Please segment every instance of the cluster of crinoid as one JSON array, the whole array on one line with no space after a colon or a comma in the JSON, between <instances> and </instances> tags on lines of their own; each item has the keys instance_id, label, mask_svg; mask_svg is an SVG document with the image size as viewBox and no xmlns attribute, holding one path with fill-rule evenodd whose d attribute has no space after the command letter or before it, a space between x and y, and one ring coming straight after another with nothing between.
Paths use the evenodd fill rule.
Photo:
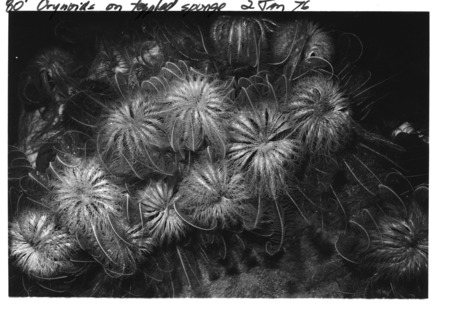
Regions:
<instances>
[{"instance_id":1,"label":"cluster of crinoid","mask_svg":"<svg viewBox=\"0 0 450 316\"><path fill-rule=\"evenodd\" d=\"M26 127L20 136L19 147L10 152L10 186L12 210L10 214L10 258L28 294L120 296L127 295L148 296L209 295L198 287L206 277L208 285L222 273L213 270L241 247L248 252L281 258L287 247L301 247L303 231L319 231L323 245L334 244L331 254L343 262L356 262L356 255L365 274L358 277L379 289L394 275L396 293L404 293L407 284L427 271L427 222L413 207L402 212L392 211L384 217L367 212L377 229L367 228L355 218L366 205L379 203L386 173L397 166L391 153L399 149L394 144L364 129L362 121L371 105L367 100L368 78L358 77L357 84L352 79L358 57L335 61L335 52L340 49L338 36L311 20L295 20L281 23L251 16L220 16L207 25L199 24L144 23L134 34L111 34L96 45L96 54L85 64L58 48L44 52L31 63L22 91L25 101L22 122ZM356 243L351 254L345 253L336 237L351 230ZM31 107L32 93L36 94L36 105ZM346 44L357 38L348 34Z\"/></svg>"}]
</instances>

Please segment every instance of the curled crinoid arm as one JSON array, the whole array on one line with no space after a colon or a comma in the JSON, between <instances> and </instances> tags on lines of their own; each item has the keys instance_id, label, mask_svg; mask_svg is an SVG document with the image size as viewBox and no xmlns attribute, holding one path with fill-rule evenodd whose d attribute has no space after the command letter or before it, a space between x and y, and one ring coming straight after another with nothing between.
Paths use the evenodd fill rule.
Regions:
<instances>
[{"instance_id":1,"label":"curled crinoid arm","mask_svg":"<svg viewBox=\"0 0 450 316\"><path fill-rule=\"evenodd\" d=\"M149 240L141 236L139 240L136 240L135 232L135 228L129 226L122 218L116 219L109 219L109 225L101 230L92 225L92 234L78 238L84 239L86 243L86 249L96 261L102 265L106 273L113 277L120 277L134 274L137 269L137 263L143 261L145 254L149 252L151 248L147 248Z\"/></svg>"},{"instance_id":2,"label":"curled crinoid arm","mask_svg":"<svg viewBox=\"0 0 450 316\"><path fill-rule=\"evenodd\" d=\"M101 117L102 112L106 111L107 104L116 100L119 96L117 92L107 83L101 80L95 80L88 79L81 81L74 91L73 95L66 101L61 117L61 126L67 131L77 131L91 137L97 132L97 125Z\"/></svg>"},{"instance_id":3,"label":"curled crinoid arm","mask_svg":"<svg viewBox=\"0 0 450 316\"><path fill-rule=\"evenodd\" d=\"M130 95L123 99L118 100L109 105L100 124L97 140L97 149L101 159L111 173L118 175L132 175L142 179L144 175L152 172L165 174L170 173L167 166L163 160L162 151L166 150L167 142L162 117L163 108L150 96L139 91Z\"/></svg>"},{"instance_id":4,"label":"curled crinoid arm","mask_svg":"<svg viewBox=\"0 0 450 316\"><path fill-rule=\"evenodd\" d=\"M283 73L291 79L296 79L300 77L309 70L319 68L333 68L331 64L335 51L333 38L330 33L324 29L318 24L309 20L295 20L295 21L282 24L274 31L272 46L272 51L275 65L283 65Z\"/></svg>"},{"instance_id":5,"label":"curled crinoid arm","mask_svg":"<svg viewBox=\"0 0 450 316\"><path fill-rule=\"evenodd\" d=\"M333 157L333 154L343 150L353 139L355 128L355 123L352 117L352 110L349 98L337 82L330 79L323 75L319 75L309 76L297 82L293 89L292 94L284 109L295 123L295 136L301 144L303 148L315 157Z\"/></svg>"},{"instance_id":6,"label":"curled crinoid arm","mask_svg":"<svg viewBox=\"0 0 450 316\"><path fill-rule=\"evenodd\" d=\"M163 97L167 95L169 88L170 83L174 80L183 80L185 74L189 73L190 69L186 62L182 61L179 61L176 63L169 61L161 68L159 75L153 76L142 82L141 85L142 90L149 94L156 95Z\"/></svg>"},{"instance_id":7,"label":"curled crinoid arm","mask_svg":"<svg viewBox=\"0 0 450 316\"><path fill-rule=\"evenodd\" d=\"M31 165L25 155L23 151L16 147L12 146L8 146L8 182L10 187L14 187L19 190L25 192L27 191L29 180L29 176L35 174L35 169ZM48 191L48 188L44 185L41 186ZM26 183L26 185L23 184Z\"/></svg>"},{"instance_id":8,"label":"curled crinoid arm","mask_svg":"<svg viewBox=\"0 0 450 316\"><path fill-rule=\"evenodd\" d=\"M286 180L290 169L298 158L299 152L298 142L291 137L293 127L292 122L289 117L272 108L263 102L256 105L257 109L253 110L243 111L236 116L231 125L230 138L230 142L227 156L231 164L239 171L243 173L250 188L253 193L259 193L275 197L286 187Z\"/></svg>"},{"instance_id":9,"label":"curled crinoid arm","mask_svg":"<svg viewBox=\"0 0 450 316\"><path fill-rule=\"evenodd\" d=\"M240 16L219 16L213 23L210 30L210 36L216 57L223 63L231 67L237 68L242 67L250 67L259 69L260 63L265 57L269 45L268 40L268 35L276 25L268 19Z\"/></svg>"},{"instance_id":10,"label":"curled crinoid arm","mask_svg":"<svg viewBox=\"0 0 450 316\"><path fill-rule=\"evenodd\" d=\"M188 227L181 217L180 218L177 212L174 208L179 198L179 193L175 192L174 182L166 180L161 180L157 181L151 181L142 189L137 192L138 207L141 214L144 227L149 231L149 235L153 238L158 245L163 245L181 240L188 231Z\"/></svg>"},{"instance_id":11,"label":"curled crinoid arm","mask_svg":"<svg viewBox=\"0 0 450 316\"><path fill-rule=\"evenodd\" d=\"M72 130L66 131L63 127L58 133L53 136L45 143L39 149L36 160L36 171L45 174L52 162L61 163L67 165L72 165L75 157L81 158L91 157L96 153L96 149L94 141L89 135L80 131Z\"/></svg>"},{"instance_id":12,"label":"curled crinoid arm","mask_svg":"<svg viewBox=\"0 0 450 316\"><path fill-rule=\"evenodd\" d=\"M248 110L254 110L259 108L263 104L277 111L282 110L287 101L292 89L291 84L285 75L282 75L274 81L270 80L267 72L261 72L257 74L249 77L242 77L237 80L237 89L238 93L235 93L236 97L234 99L234 107L239 109Z\"/></svg>"},{"instance_id":13,"label":"curled crinoid arm","mask_svg":"<svg viewBox=\"0 0 450 316\"><path fill-rule=\"evenodd\" d=\"M356 68L357 68L357 64L363 55L364 50L364 46L360 38L356 34L345 32L339 32L336 37L335 44L335 56L333 65L336 72L335 74L340 78L345 79L351 79L350 73Z\"/></svg>"},{"instance_id":14,"label":"curled crinoid arm","mask_svg":"<svg viewBox=\"0 0 450 316\"><path fill-rule=\"evenodd\" d=\"M219 227L224 228L233 227L242 222L242 218L248 217L249 213L254 213L254 208L249 201L250 195L247 188L243 174L234 170L225 162L218 164L210 162L197 163L180 185L180 195L184 210L194 221L205 227Z\"/></svg>"},{"instance_id":15,"label":"curled crinoid arm","mask_svg":"<svg viewBox=\"0 0 450 316\"><path fill-rule=\"evenodd\" d=\"M171 146L175 151L181 151L185 149L195 152L205 145L212 146L216 151L221 152L224 156L227 140L227 128L230 116L231 107L231 103L228 97L230 92L226 83L191 70L187 73L182 73L181 69L169 70L173 78L169 85L165 100L168 105L168 112L165 118L165 124Z\"/></svg>"},{"instance_id":16,"label":"curled crinoid arm","mask_svg":"<svg viewBox=\"0 0 450 316\"><path fill-rule=\"evenodd\" d=\"M162 50L161 46L157 41L153 40L145 40L141 39L134 42L126 48L127 50L126 55L132 61L129 63L133 65L138 64L144 65L150 68L152 74L156 74L160 70L164 63L164 54Z\"/></svg>"},{"instance_id":17,"label":"curled crinoid arm","mask_svg":"<svg viewBox=\"0 0 450 316\"><path fill-rule=\"evenodd\" d=\"M161 70L160 74L161 78L167 82L177 79L181 80L189 73L192 68L190 68L186 62L182 61L178 61L177 63L171 62L167 62Z\"/></svg>"},{"instance_id":18,"label":"curled crinoid arm","mask_svg":"<svg viewBox=\"0 0 450 316\"><path fill-rule=\"evenodd\" d=\"M36 209L28 209L9 224L9 245L10 255L14 260L15 264L25 273L30 277L43 278L51 278L63 274L68 274L76 270L75 264L70 260L76 253L79 249L78 244L74 236L69 233L65 228L59 226L56 221L54 214L46 213Z\"/></svg>"}]
</instances>

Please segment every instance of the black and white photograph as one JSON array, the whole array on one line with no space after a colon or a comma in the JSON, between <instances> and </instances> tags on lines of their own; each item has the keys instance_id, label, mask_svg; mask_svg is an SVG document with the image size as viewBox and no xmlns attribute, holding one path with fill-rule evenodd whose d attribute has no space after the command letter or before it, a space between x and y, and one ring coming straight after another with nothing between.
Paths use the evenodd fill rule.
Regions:
<instances>
[{"instance_id":1,"label":"black and white photograph","mask_svg":"<svg viewBox=\"0 0 450 316\"><path fill-rule=\"evenodd\" d=\"M430 12L425 10L367 11L262 10L243 10L242 6L256 1L242 2L234 11L180 12L181 2L169 12L61 12L11 10L7 15L7 143L7 224L7 259L7 297L62 298L184 299L301 299L365 300L376 299L419 301L429 300L429 218L439 210L429 208L430 158Z\"/></svg>"}]
</instances>

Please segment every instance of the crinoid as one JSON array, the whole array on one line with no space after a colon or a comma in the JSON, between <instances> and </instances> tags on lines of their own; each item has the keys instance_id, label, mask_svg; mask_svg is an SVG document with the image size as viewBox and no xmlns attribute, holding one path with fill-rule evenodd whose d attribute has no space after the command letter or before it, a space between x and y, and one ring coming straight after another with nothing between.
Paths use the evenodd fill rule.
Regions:
<instances>
[{"instance_id":1,"label":"crinoid","mask_svg":"<svg viewBox=\"0 0 450 316\"><path fill-rule=\"evenodd\" d=\"M131 66L124 55L124 50L120 43L115 43L107 40L103 40L98 45L98 52L90 67L88 79L107 81L110 84L120 92L126 87L128 76Z\"/></svg>"},{"instance_id":2,"label":"crinoid","mask_svg":"<svg viewBox=\"0 0 450 316\"><path fill-rule=\"evenodd\" d=\"M50 164L50 170L53 174L54 180L52 184L53 207L60 217L60 221L72 233L82 236L91 232L93 227L99 230L103 230L106 226L110 226L110 222L121 217L120 207L122 194L120 188L111 181L107 172L96 159L92 158L84 160L79 158L74 158L68 163L60 160L61 166L54 167L54 164Z\"/></svg>"},{"instance_id":3,"label":"crinoid","mask_svg":"<svg viewBox=\"0 0 450 316\"><path fill-rule=\"evenodd\" d=\"M343 172L344 178L348 177L353 179L360 184L363 189L373 196L378 184L382 183L376 169L385 170L387 164L401 170L401 166L395 162L396 156L402 149L380 136L366 130L362 128L360 114L373 104L364 95L368 88L363 88L365 82L356 87L351 85L346 81L342 82L339 77L335 77L325 72L305 76L294 84L293 91L282 108L292 119L296 126L294 134L305 150L304 174L307 179L311 171L317 175L323 173L321 184L327 187L334 181L336 173Z\"/></svg>"},{"instance_id":4,"label":"crinoid","mask_svg":"<svg viewBox=\"0 0 450 316\"><path fill-rule=\"evenodd\" d=\"M59 129L58 124L60 121L64 106L65 101L69 98L77 84L76 71L76 63L74 57L64 50L57 48L53 48L45 51L32 60L22 78L20 94L22 101L23 110L21 114L19 128L19 145L33 166L35 166L36 157L40 147L48 141Z\"/></svg>"},{"instance_id":5,"label":"crinoid","mask_svg":"<svg viewBox=\"0 0 450 316\"><path fill-rule=\"evenodd\" d=\"M30 277L41 278L51 278L62 274L74 272L77 268L71 259L79 249L78 244L74 236L69 233L65 228L59 226L55 220L54 214L46 213L36 209L29 209L25 211L10 224L9 229L9 240L10 256L15 259L15 264L25 273Z\"/></svg>"},{"instance_id":6,"label":"crinoid","mask_svg":"<svg viewBox=\"0 0 450 316\"><path fill-rule=\"evenodd\" d=\"M285 214L278 202L279 197L288 189L288 179L295 163L299 159L300 149L297 141L292 138L293 125L288 116L278 111L268 100L255 103L254 108L241 111L231 124L230 143L227 156L233 167L238 171L243 173L251 193L258 198L257 214L252 229L259 228L263 212L260 201L265 197L272 199L275 205L269 212L269 216L272 217L276 233L275 237L277 246L273 247L273 241L267 242L266 251L270 254L274 254L281 250L285 235Z\"/></svg>"},{"instance_id":7,"label":"crinoid","mask_svg":"<svg viewBox=\"0 0 450 316\"><path fill-rule=\"evenodd\" d=\"M197 223L203 227L220 227L224 229L235 226L241 223L243 218L250 216L256 211L249 201L250 196L242 174L231 169L226 161L215 164L211 162L200 162L196 164L180 185L180 202L183 206L184 211Z\"/></svg>"},{"instance_id":8,"label":"crinoid","mask_svg":"<svg viewBox=\"0 0 450 316\"><path fill-rule=\"evenodd\" d=\"M406 199L399 197L393 190L386 186L380 185L380 196L382 200L380 211L374 211L364 210L350 222L353 233L342 237L343 244L348 243L347 238L358 241L350 253L344 253L345 259L357 265L358 270L362 271L367 278L366 295L404 297L427 297L428 267L428 217L427 204L420 201L416 192L424 189L421 187L417 188L413 194Z\"/></svg>"},{"instance_id":9,"label":"crinoid","mask_svg":"<svg viewBox=\"0 0 450 316\"><path fill-rule=\"evenodd\" d=\"M70 92L76 83L75 75L77 63L72 55L65 51L59 48L52 48L44 51L33 59L24 75L21 93L26 109L29 110L44 107L44 108L53 107L61 102L70 95Z\"/></svg>"},{"instance_id":10,"label":"crinoid","mask_svg":"<svg viewBox=\"0 0 450 316\"><path fill-rule=\"evenodd\" d=\"M423 287L423 282L427 279L428 265L428 228L426 219L420 210L412 209L408 217L400 218L387 216L379 220L378 225L380 229L380 234L373 230L369 235L371 239L371 244L368 250L363 253L363 263L366 269L374 270L378 274L372 278L378 282L390 282L397 286L402 286L407 289L410 284L418 283Z\"/></svg>"},{"instance_id":11,"label":"crinoid","mask_svg":"<svg viewBox=\"0 0 450 316\"><path fill-rule=\"evenodd\" d=\"M177 20L175 20L168 24L157 20L152 20L153 25L143 25L144 31L150 38L155 38L163 53L166 57L166 61L175 62L182 60L198 66L204 63L209 63L210 55L208 51L206 40L200 27L189 21L189 17Z\"/></svg>"},{"instance_id":12,"label":"crinoid","mask_svg":"<svg viewBox=\"0 0 450 316\"><path fill-rule=\"evenodd\" d=\"M67 162L59 159L60 167L56 168L50 163L50 172L53 172L54 180L52 186L52 205L58 216L59 222L74 234L82 247L104 266L105 270L116 276L134 272L136 268L134 256L138 246L128 240L134 233L128 234L130 227L126 223L122 207L125 196L120 188L112 182L108 174L94 157L85 160L73 158Z\"/></svg>"},{"instance_id":13,"label":"crinoid","mask_svg":"<svg viewBox=\"0 0 450 316\"><path fill-rule=\"evenodd\" d=\"M290 116L294 123L296 131L296 138L300 141L302 148L315 157L320 157L324 156L329 157L337 152L342 150L352 141L355 124L352 117L351 101L342 87L335 81L322 74L305 77L296 83L293 89L291 96L284 109Z\"/></svg>"},{"instance_id":14,"label":"crinoid","mask_svg":"<svg viewBox=\"0 0 450 316\"><path fill-rule=\"evenodd\" d=\"M157 245L163 245L181 240L185 235L189 228L184 221L178 214L175 208L180 196L175 190L173 181L169 180L163 180L155 181L151 180L143 189L139 190L136 194L139 210L142 217L142 224L145 229L149 231L149 235L154 239Z\"/></svg>"},{"instance_id":15,"label":"crinoid","mask_svg":"<svg viewBox=\"0 0 450 316\"><path fill-rule=\"evenodd\" d=\"M244 173L247 182L254 193L259 193L275 197L286 187L286 179L290 171L289 170L298 157L300 148L297 141L290 136L292 136L293 124L289 117L273 108L264 102L255 105L255 109L242 111L233 121L230 128L230 142L227 156L231 164L238 170Z\"/></svg>"},{"instance_id":16,"label":"crinoid","mask_svg":"<svg viewBox=\"0 0 450 316\"><path fill-rule=\"evenodd\" d=\"M128 62L131 66L128 81L128 85L132 88L139 87L143 81L153 76L157 75L164 64L165 56L161 46L157 41L153 40L136 39L135 41L125 46L125 58L127 58Z\"/></svg>"},{"instance_id":17,"label":"crinoid","mask_svg":"<svg viewBox=\"0 0 450 316\"><path fill-rule=\"evenodd\" d=\"M332 59L335 51L333 38L330 33L323 28L318 23L308 20L295 20L295 21L282 24L275 29L272 43L273 65L283 65L283 73L290 79L295 80L311 69L320 68L331 66Z\"/></svg>"},{"instance_id":18,"label":"crinoid","mask_svg":"<svg viewBox=\"0 0 450 316\"><path fill-rule=\"evenodd\" d=\"M269 46L268 39L268 34L272 32L275 27L274 23L268 19L242 16L221 16L213 22L210 31L210 36L216 59L227 68L231 68L233 74L243 70L254 69L259 72L261 64L266 58L267 52Z\"/></svg>"},{"instance_id":19,"label":"crinoid","mask_svg":"<svg viewBox=\"0 0 450 316\"><path fill-rule=\"evenodd\" d=\"M168 62L161 72L160 78L154 77L143 84L157 90L166 89L164 96L164 103L166 103L165 125L167 130L171 147L178 152L188 150L195 152L208 145L216 151L224 155L228 136L227 129L232 105L229 95L232 91L228 82L224 82L213 77L201 74L193 69L189 69L185 63L180 62L176 65ZM167 84L160 84L166 80Z\"/></svg>"},{"instance_id":20,"label":"crinoid","mask_svg":"<svg viewBox=\"0 0 450 316\"><path fill-rule=\"evenodd\" d=\"M97 138L97 149L101 159L109 171L116 175L131 175L142 179L147 174L152 172L165 174L170 173L170 166L169 160L163 161L163 156L162 151L166 149L166 136L162 118L162 108L151 96L137 90L135 93L131 94L108 105L103 118L99 124L99 128Z\"/></svg>"}]
</instances>

